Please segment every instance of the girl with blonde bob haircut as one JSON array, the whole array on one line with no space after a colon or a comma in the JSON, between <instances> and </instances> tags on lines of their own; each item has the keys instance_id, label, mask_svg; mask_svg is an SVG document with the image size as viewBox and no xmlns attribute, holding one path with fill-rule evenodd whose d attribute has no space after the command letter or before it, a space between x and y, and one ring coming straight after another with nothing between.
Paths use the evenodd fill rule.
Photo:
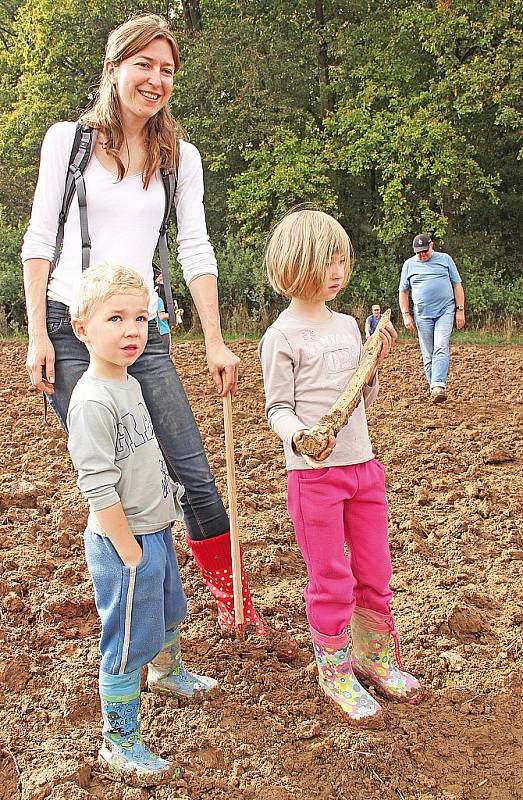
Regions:
<instances>
[{"instance_id":1,"label":"girl with blonde bob haircut","mask_svg":"<svg viewBox=\"0 0 523 800\"><path fill-rule=\"evenodd\" d=\"M334 253L338 253L344 260L345 267L342 283L343 288L347 283L351 273L352 249L350 240L345 230L334 218L323 212L310 209L303 209L288 213L274 228L265 251L265 261L269 283L279 293L288 298L306 298L315 296L322 286Z\"/></svg>"},{"instance_id":2,"label":"girl with blonde bob haircut","mask_svg":"<svg viewBox=\"0 0 523 800\"><path fill-rule=\"evenodd\" d=\"M326 303L334 300L350 276L351 245L346 232L331 216L316 210L302 210L290 213L274 228L264 255L270 284L290 301L289 305L268 329L259 344L266 400L265 408L270 426L283 442L287 470L288 508L310 580L305 590L306 612L322 691L357 725L373 727L381 713L380 705L363 686L371 684L388 699L411 703L421 698L420 683L392 658L397 635L391 611L391 560L388 542L388 513L383 466L375 459L369 437L365 410L378 394L377 372L369 380L359 404L336 439L331 429L327 446L317 459L302 456L296 447L306 431L314 426L328 411L358 367L363 352L361 335L355 318L331 310ZM379 364L386 358L398 336L390 322L379 334L383 344ZM348 625L351 629L352 649L349 645Z\"/></svg>"}]
</instances>

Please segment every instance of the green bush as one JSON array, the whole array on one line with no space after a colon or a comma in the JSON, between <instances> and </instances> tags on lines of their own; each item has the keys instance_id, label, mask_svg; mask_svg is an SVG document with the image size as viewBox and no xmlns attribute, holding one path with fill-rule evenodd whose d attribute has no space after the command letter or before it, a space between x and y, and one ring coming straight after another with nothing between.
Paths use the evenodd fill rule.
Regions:
<instances>
[{"instance_id":1,"label":"green bush","mask_svg":"<svg viewBox=\"0 0 523 800\"><path fill-rule=\"evenodd\" d=\"M228 333L261 333L287 304L286 300L278 295L268 286L263 264L262 250L243 246L241 236L229 235L216 244L216 253L219 272L218 283L222 324ZM467 326L514 330L522 320L523 277L507 280L505 268L499 264L492 268L481 259L466 257L456 259L466 294ZM380 303L383 308L392 307L394 320L398 321L398 284L403 260L390 248L372 257L365 253L356 256L348 285L338 297L334 307L355 316L362 328L372 303ZM4 333L14 332L24 327L26 322L19 251L22 237L22 229L6 223L5 214L0 206L0 314L3 321ZM191 295L183 279L182 271L175 259L175 236L171 235L171 280L174 296L185 310L184 328L200 331L199 322L193 310Z\"/></svg>"},{"instance_id":2,"label":"green bush","mask_svg":"<svg viewBox=\"0 0 523 800\"><path fill-rule=\"evenodd\" d=\"M518 277L509 282L503 267L497 266L490 270L485 270L484 266L476 260L464 257L459 268L465 291L468 316L478 325L496 322L496 317L501 325L505 318L511 316L522 319L523 277Z\"/></svg>"},{"instance_id":3,"label":"green bush","mask_svg":"<svg viewBox=\"0 0 523 800\"><path fill-rule=\"evenodd\" d=\"M7 327L14 331L25 324L25 307L22 280L22 268L20 260L21 230L6 223L4 211L0 207L0 308Z\"/></svg>"},{"instance_id":4,"label":"green bush","mask_svg":"<svg viewBox=\"0 0 523 800\"><path fill-rule=\"evenodd\" d=\"M348 285L340 296L339 302L347 307L350 313L354 315L362 326L366 318L371 312L371 306L376 303L380 303L382 310L391 307L395 313L398 308L398 287L401 265L395 256L393 252L386 252L373 259L368 257L356 258L351 276Z\"/></svg>"}]
</instances>

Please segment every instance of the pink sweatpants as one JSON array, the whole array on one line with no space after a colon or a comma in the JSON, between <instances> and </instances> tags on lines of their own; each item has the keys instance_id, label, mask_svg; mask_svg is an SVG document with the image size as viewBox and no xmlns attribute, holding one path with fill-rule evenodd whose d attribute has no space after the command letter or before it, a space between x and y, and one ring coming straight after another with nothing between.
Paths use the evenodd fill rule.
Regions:
<instances>
[{"instance_id":1,"label":"pink sweatpants","mask_svg":"<svg viewBox=\"0 0 523 800\"><path fill-rule=\"evenodd\" d=\"M331 636L338 636L349 624L355 604L389 616L392 593L389 587L392 572L388 538L388 506L385 487L385 470L381 463L374 459L360 464L319 469L293 470L288 472L288 510L294 525L297 542L306 564L309 579L304 593L308 622L316 631Z\"/></svg>"}]
</instances>

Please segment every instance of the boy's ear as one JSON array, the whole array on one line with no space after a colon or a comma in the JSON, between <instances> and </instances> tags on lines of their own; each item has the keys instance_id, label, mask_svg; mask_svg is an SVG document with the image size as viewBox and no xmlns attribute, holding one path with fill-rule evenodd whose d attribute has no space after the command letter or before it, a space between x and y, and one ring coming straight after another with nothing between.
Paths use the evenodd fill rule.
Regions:
<instances>
[{"instance_id":1,"label":"boy's ear","mask_svg":"<svg viewBox=\"0 0 523 800\"><path fill-rule=\"evenodd\" d=\"M85 342L87 341L86 325L85 321L76 318L72 318L71 323L72 329L75 335L80 341Z\"/></svg>"}]
</instances>

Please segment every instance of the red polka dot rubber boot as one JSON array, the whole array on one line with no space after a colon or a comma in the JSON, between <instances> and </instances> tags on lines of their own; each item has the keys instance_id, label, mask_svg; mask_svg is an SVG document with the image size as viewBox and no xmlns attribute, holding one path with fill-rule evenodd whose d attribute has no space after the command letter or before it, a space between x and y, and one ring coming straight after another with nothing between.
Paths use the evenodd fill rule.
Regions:
<instances>
[{"instance_id":1,"label":"red polka dot rubber boot","mask_svg":"<svg viewBox=\"0 0 523 800\"><path fill-rule=\"evenodd\" d=\"M376 690L389 699L399 702L416 703L422 699L422 687L416 678L404 670L402 662L398 636L392 614L386 615L363 608L356 607L351 620L351 627L353 648L352 655L352 666L357 677L367 684L372 684ZM391 655L391 641L392 641L396 665Z\"/></svg>"},{"instance_id":2,"label":"red polka dot rubber boot","mask_svg":"<svg viewBox=\"0 0 523 800\"><path fill-rule=\"evenodd\" d=\"M231 632L235 629L234 603L230 541L230 534L228 533L205 540L196 540L186 539L206 584L217 603L218 613L218 623L222 629ZM241 561L242 594L244 609L244 629L252 625L259 636L266 636L266 627L254 607L242 559Z\"/></svg>"},{"instance_id":3,"label":"red polka dot rubber boot","mask_svg":"<svg viewBox=\"0 0 523 800\"><path fill-rule=\"evenodd\" d=\"M324 692L347 716L352 723L361 727L375 727L381 715L381 708L375 699L367 692L354 675L352 667L348 644L348 636L346 631L337 636L328 636L320 633L311 628L314 653L318 667L319 685Z\"/></svg>"}]
</instances>

